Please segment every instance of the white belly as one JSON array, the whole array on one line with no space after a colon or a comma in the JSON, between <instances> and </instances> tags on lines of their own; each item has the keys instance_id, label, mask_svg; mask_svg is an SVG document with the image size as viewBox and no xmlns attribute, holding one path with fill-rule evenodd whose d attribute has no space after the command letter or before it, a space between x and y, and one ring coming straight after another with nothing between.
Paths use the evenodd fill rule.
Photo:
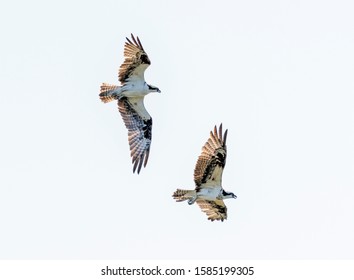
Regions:
<instances>
[{"instance_id":1,"label":"white belly","mask_svg":"<svg viewBox=\"0 0 354 280\"><path fill-rule=\"evenodd\" d=\"M200 190L197 194L198 198L208 200L214 200L219 196L221 189L220 187L217 187L213 188L204 188Z\"/></svg>"},{"instance_id":2,"label":"white belly","mask_svg":"<svg viewBox=\"0 0 354 280\"><path fill-rule=\"evenodd\" d=\"M144 96L148 94L149 93L147 85L144 83L131 83L124 85L122 88L123 92L122 92L124 96L131 97L135 97Z\"/></svg>"}]
</instances>

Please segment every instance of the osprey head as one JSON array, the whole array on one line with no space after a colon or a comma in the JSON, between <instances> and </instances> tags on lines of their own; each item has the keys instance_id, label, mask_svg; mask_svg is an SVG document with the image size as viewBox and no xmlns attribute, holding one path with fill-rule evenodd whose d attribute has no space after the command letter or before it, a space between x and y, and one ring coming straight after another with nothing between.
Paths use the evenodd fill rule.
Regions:
<instances>
[{"instance_id":1,"label":"osprey head","mask_svg":"<svg viewBox=\"0 0 354 280\"><path fill-rule=\"evenodd\" d=\"M223 199L232 198L236 199L237 197L234 193L230 192L226 192L224 189L222 192Z\"/></svg>"},{"instance_id":2,"label":"osprey head","mask_svg":"<svg viewBox=\"0 0 354 280\"><path fill-rule=\"evenodd\" d=\"M160 93L162 91L158 90L160 89L152 85L147 84L149 85L147 85L148 87L149 92L156 92Z\"/></svg>"}]
</instances>

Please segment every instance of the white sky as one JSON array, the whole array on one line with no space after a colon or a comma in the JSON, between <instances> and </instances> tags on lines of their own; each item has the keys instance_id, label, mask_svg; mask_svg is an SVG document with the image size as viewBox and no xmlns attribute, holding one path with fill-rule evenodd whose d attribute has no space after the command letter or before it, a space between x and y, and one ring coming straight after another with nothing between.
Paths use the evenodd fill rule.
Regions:
<instances>
[{"instance_id":1,"label":"white sky","mask_svg":"<svg viewBox=\"0 0 354 280\"><path fill-rule=\"evenodd\" d=\"M314 259L354 258L354 22L352 1L134 1L9 1L0 5L1 42L0 47L0 119L1 123L0 156L0 258L36 259ZM138 175L132 173L126 130L115 104L102 104L98 97L100 82L117 83L117 69L123 61L124 38L132 33L139 36L152 62L145 75L147 82L159 87L163 93L147 95L145 104L154 121L152 146L148 166ZM239 199L226 201L229 216L227 222L209 222L198 206L175 202L171 196L176 187L194 188L193 173L195 162L213 126L221 122L228 130L228 159L223 178L224 189L236 193Z\"/></svg>"}]
</instances>

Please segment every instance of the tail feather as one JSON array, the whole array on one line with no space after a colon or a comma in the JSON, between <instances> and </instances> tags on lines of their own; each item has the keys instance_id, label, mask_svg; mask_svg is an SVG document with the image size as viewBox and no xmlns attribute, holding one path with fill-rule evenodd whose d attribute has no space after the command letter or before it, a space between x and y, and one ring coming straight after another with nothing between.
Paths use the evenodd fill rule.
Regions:
<instances>
[{"instance_id":1,"label":"tail feather","mask_svg":"<svg viewBox=\"0 0 354 280\"><path fill-rule=\"evenodd\" d=\"M106 83L102 83L101 87L100 88L100 92L99 96L102 102L107 103L116 99L117 99L118 94L117 89L121 88L118 86Z\"/></svg>"},{"instance_id":2,"label":"tail feather","mask_svg":"<svg viewBox=\"0 0 354 280\"><path fill-rule=\"evenodd\" d=\"M189 200L195 197L196 193L195 194L195 190L188 190L178 189L173 193L172 197L178 202L185 201L185 200Z\"/></svg>"}]
</instances>

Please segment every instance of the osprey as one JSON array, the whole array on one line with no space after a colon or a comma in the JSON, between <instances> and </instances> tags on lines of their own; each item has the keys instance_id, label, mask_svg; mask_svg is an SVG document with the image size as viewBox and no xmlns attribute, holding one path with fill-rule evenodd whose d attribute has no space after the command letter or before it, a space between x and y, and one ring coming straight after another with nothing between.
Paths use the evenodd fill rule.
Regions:
<instances>
[{"instance_id":1,"label":"osprey","mask_svg":"<svg viewBox=\"0 0 354 280\"><path fill-rule=\"evenodd\" d=\"M204 213L208 214L207 215L210 221L227 219L227 209L222 199L232 198L236 198L238 197L231 192L227 192L222 188L221 183L223 170L225 166L227 152L226 147L227 129L223 135L222 130L222 123L217 131L216 125L213 131L210 132L210 137L203 147L202 152L197 161L194 172L195 190L188 190L178 189L174 192L173 197L178 202L188 200L188 204L190 205L196 202Z\"/></svg>"},{"instance_id":2,"label":"osprey","mask_svg":"<svg viewBox=\"0 0 354 280\"><path fill-rule=\"evenodd\" d=\"M146 166L149 156L152 134L152 119L150 115L144 107L144 97L151 92L161 92L157 87L150 85L145 82L144 75L145 71L151 63L149 58L137 36L136 38L131 34L132 41L127 38L124 48L124 53L125 59L119 69L118 78L121 84L120 86L104 83L100 86L100 92L99 96L102 102L107 103L114 100L118 100L118 109L128 130L128 136L133 166L133 174L136 170L139 175L142 165Z\"/></svg>"}]
</instances>

